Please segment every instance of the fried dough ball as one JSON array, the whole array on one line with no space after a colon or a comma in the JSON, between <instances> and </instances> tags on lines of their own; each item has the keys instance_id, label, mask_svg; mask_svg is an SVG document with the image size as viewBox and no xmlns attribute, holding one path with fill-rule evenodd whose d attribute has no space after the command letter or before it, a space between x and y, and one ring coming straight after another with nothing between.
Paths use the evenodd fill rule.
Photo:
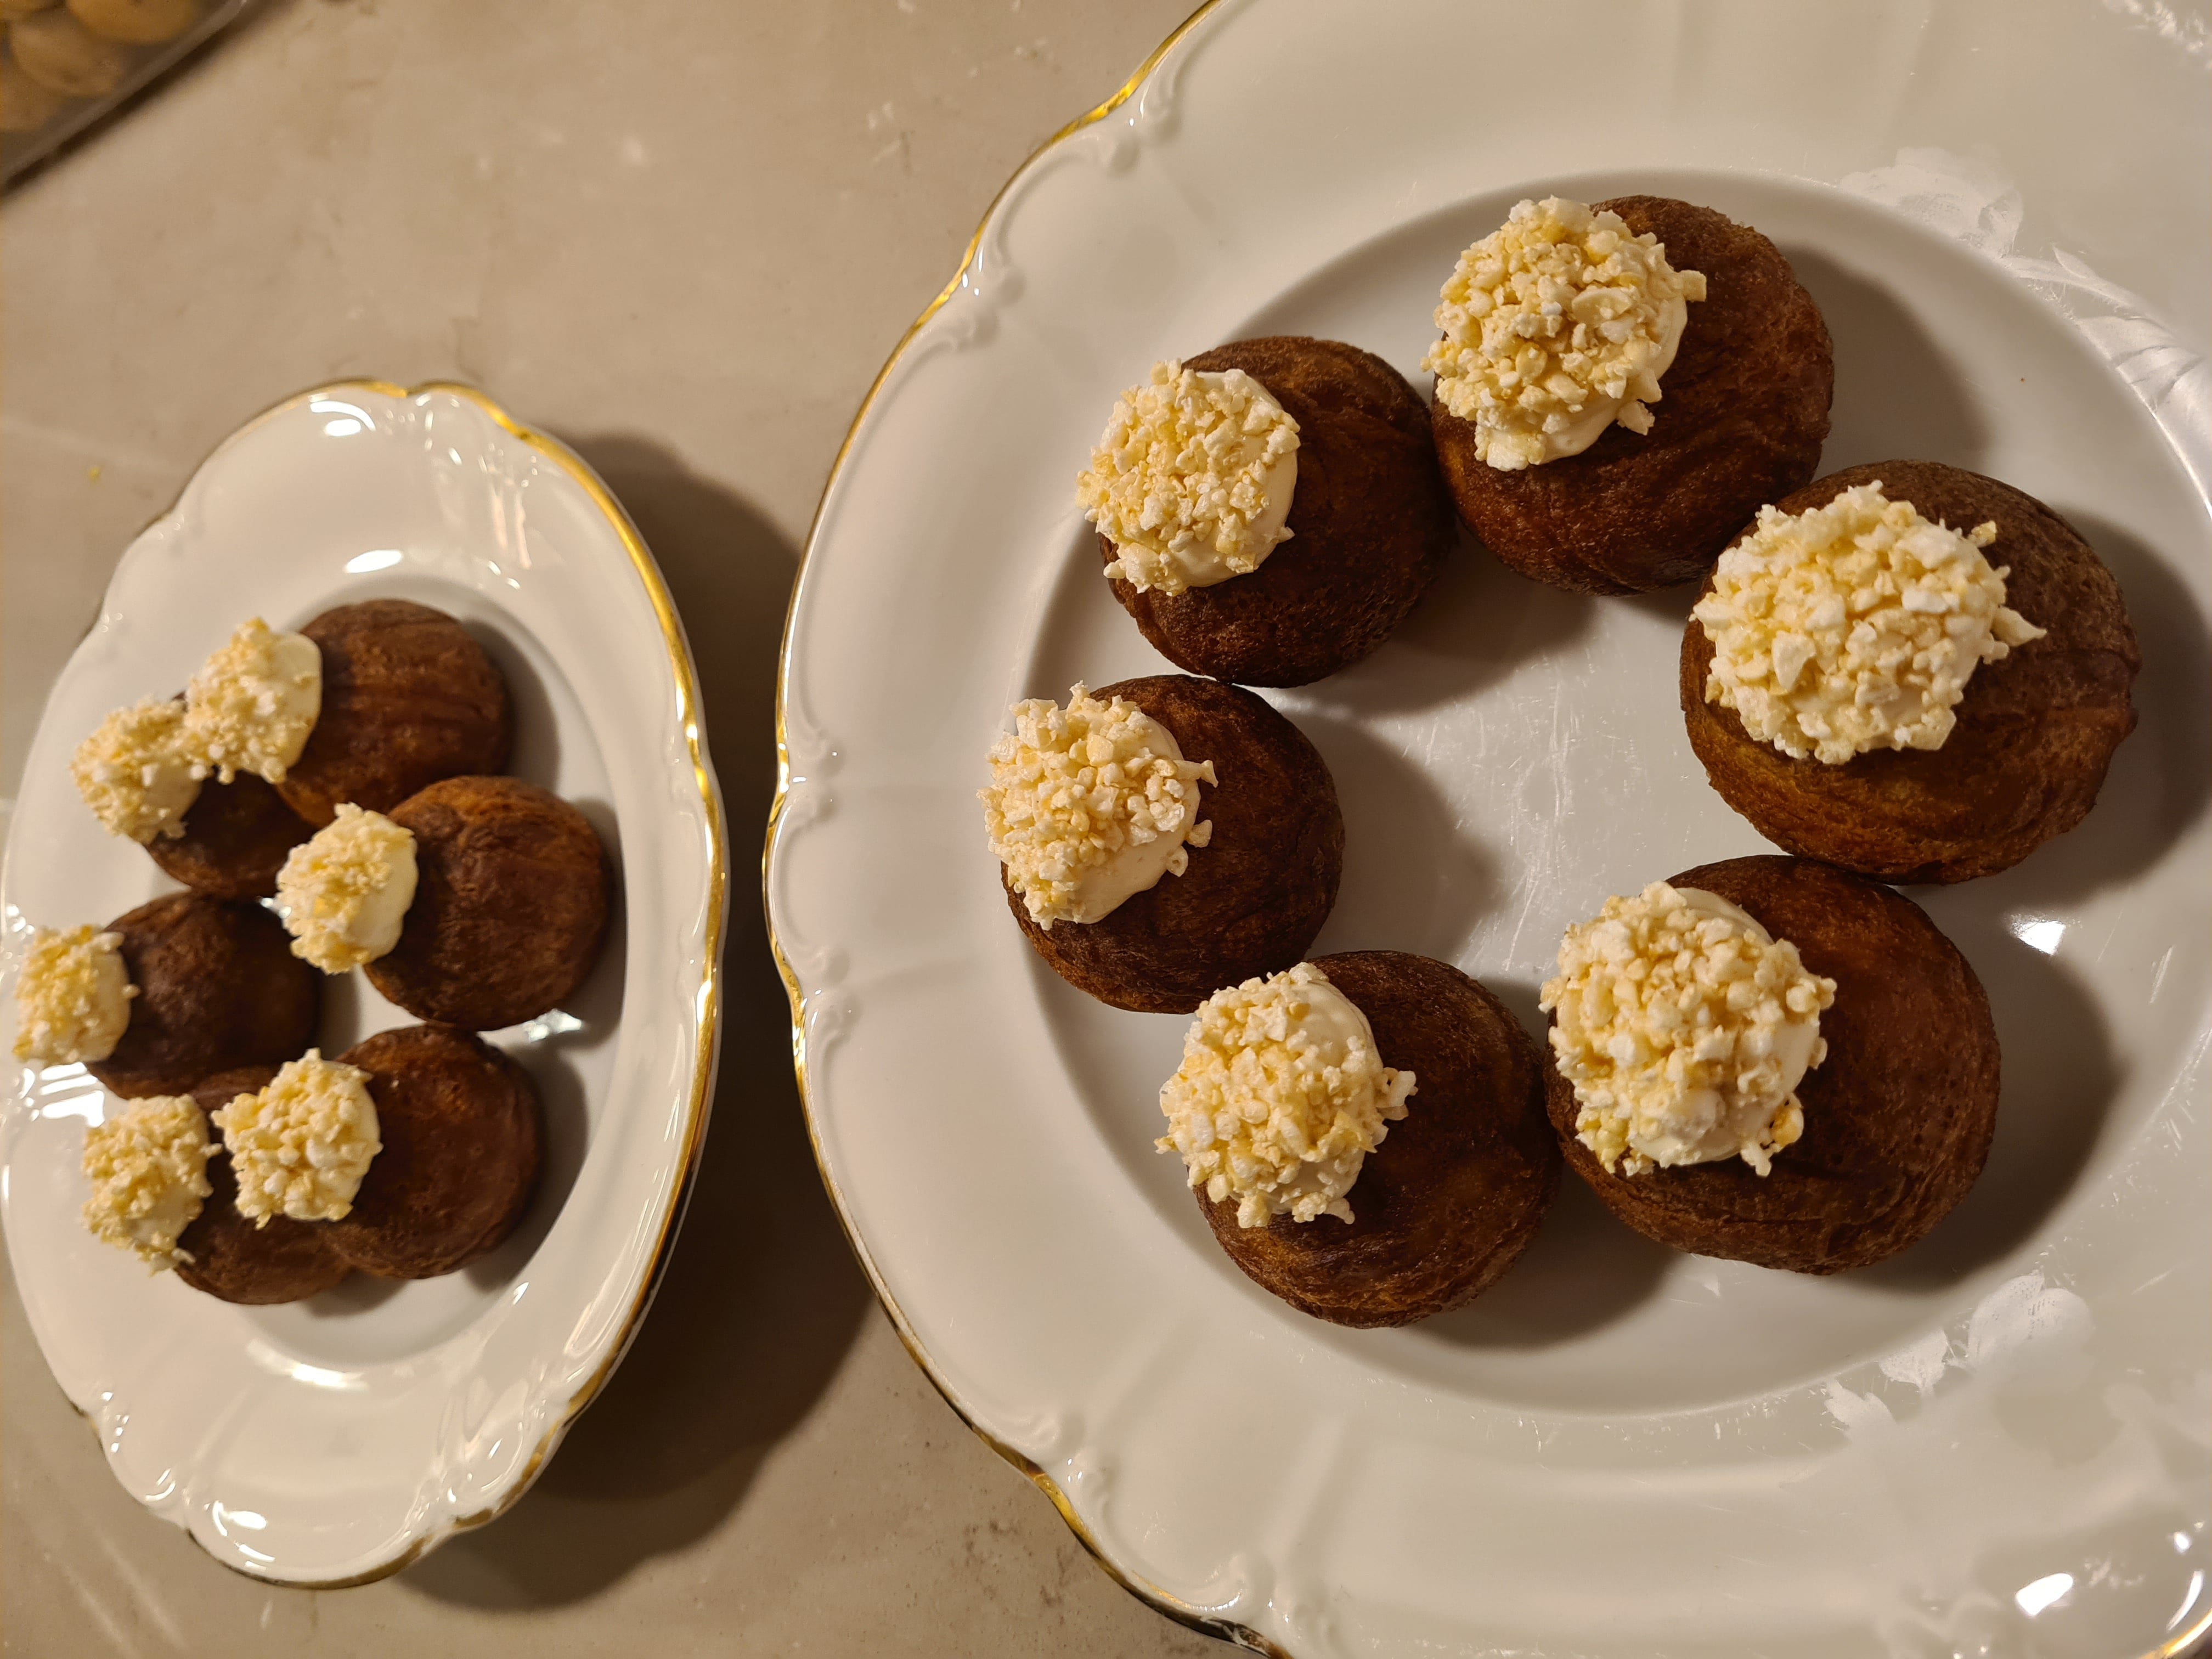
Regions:
<instances>
[{"instance_id":1,"label":"fried dough ball","mask_svg":"<svg viewBox=\"0 0 2212 1659\"><path fill-rule=\"evenodd\" d=\"M1493 469L1476 453L1474 424L1432 404L1437 459L1462 519L1498 559L1522 574L1559 587L1603 595L1649 591L1703 576L1758 507L1799 487L1814 475L1828 428L1834 374L1830 337L1818 307L1769 239L1712 210L1665 197L1628 196L1592 204L1619 215L1633 234L1656 233L1673 268L1705 274L1708 298L1691 304L1675 359L1662 377L1650 431L1640 435L1616 424L1583 452L1511 472Z\"/></svg>"},{"instance_id":2,"label":"fried dough ball","mask_svg":"<svg viewBox=\"0 0 2212 1659\"><path fill-rule=\"evenodd\" d=\"M527 1206L540 1165L542 1133L538 1096L521 1066L469 1033L432 1024L380 1032L347 1051L339 1060L366 1071L382 1144L346 1217L325 1224L332 1249L352 1266L384 1278L421 1279L448 1273L491 1250L506 1237Z\"/></svg>"},{"instance_id":3,"label":"fried dough ball","mask_svg":"<svg viewBox=\"0 0 2212 1659\"><path fill-rule=\"evenodd\" d=\"M107 927L123 936L118 950L136 995L125 1035L107 1058L87 1068L110 1091L126 1098L186 1093L212 1074L251 1066L274 1066L296 1057L312 1043L319 1008L321 975L291 953L289 935L273 915L258 906L186 892L157 899L110 922Z\"/></svg>"},{"instance_id":4,"label":"fried dough ball","mask_svg":"<svg viewBox=\"0 0 2212 1659\"><path fill-rule=\"evenodd\" d=\"M1415 1073L1415 1089L1346 1194L1355 1218L1349 1224L1326 1214L1304 1223L1279 1213L1261 1227L1241 1227L1235 1197L1213 1203L1200 1188L1194 1194L1217 1239L1241 1270L1272 1293L1315 1317L1352 1327L1399 1326L1463 1305L1498 1280L1530 1243L1559 1183L1560 1156L1544 1110L1544 1064L1535 1044L1492 992L1449 964L1407 953L1365 951L1321 957L1314 964L1369 1020L1382 1065Z\"/></svg>"},{"instance_id":5,"label":"fried dough ball","mask_svg":"<svg viewBox=\"0 0 2212 1659\"><path fill-rule=\"evenodd\" d=\"M455 618L433 608L401 599L375 599L338 606L313 618L301 631L320 649L322 671L321 711L302 752L277 787L291 809L316 828L331 823L340 803L386 813L428 785L449 776L495 773L506 765L513 733L510 702L503 676Z\"/></svg>"},{"instance_id":6,"label":"fried dough ball","mask_svg":"<svg viewBox=\"0 0 2212 1659\"><path fill-rule=\"evenodd\" d=\"M235 1205L236 1182L219 1131L210 1131L213 1146L204 1172L212 1189L198 1216L179 1237L179 1248L192 1258L175 1264L176 1275L186 1285L222 1300L240 1304L266 1305L301 1300L336 1285L351 1268L330 1249L325 1224L300 1221L278 1213L260 1226L239 1213ZM237 1095L260 1091L276 1077L276 1067L263 1066L225 1072L206 1079L191 1091L191 1097L207 1117L228 1105Z\"/></svg>"},{"instance_id":7,"label":"fried dough ball","mask_svg":"<svg viewBox=\"0 0 2212 1659\"><path fill-rule=\"evenodd\" d=\"M1273 337L1237 342L1192 357L1183 367L1202 374L1241 369L1260 382L1299 426L1296 484L1286 522L1292 534L1254 571L1172 596L1109 577L1115 596L1154 647L1181 668L1243 685L1293 686L1320 679L1370 655L1395 631L1437 574L1455 539L1425 410L1412 387L1383 360L1343 343L1299 337ZM1102 533L1102 557L1110 565L1118 549Z\"/></svg>"},{"instance_id":8,"label":"fried dough ball","mask_svg":"<svg viewBox=\"0 0 2212 1659\"><path fill-rule=\"evenodd\" d=\"M1131 679L1100 688L1091 695L1102 702L1124 697L1170 731L1187 761L1213 763L1217 784L1201 787L1197 816L1213 823L1209 844L1192 851L1183 875L1167 875L1096 921L1038 925L1002 868L1001 878L1013 915L1040 956L1068 982L1114 1006L1145 1012L1190 1012L1215 991L1300 961L1333 908L1341 873L1345 830L1333 782L1319 753L1292 723L1251 691L1212 680L1170 675Z\"/></svg>"},{"instance_id":9,"label":"fried dough ball","mask_svg":"<svg viewBox=\"0 0 2212 1659\"><path fill-rule=\"evenodd\" d=\"M435 783L392 809L391 820L414 835L417 880L396 946L364 969L372 984L386 998L419 1018L480 1031L515 1024L553 1010L579 988L599 957L611 901L612 880L608 856L589 822L575 808L548 791L509 777L459 777Z\"/></svg>"},{"instance_id":10,"label":"fried dough ball","mask_svg":"<svg viewBox=\"0 0 2212 1659\"><path fill-rule=\"evenodd\" d=\"M1999 1045L1985 994L1970 963L1916 905L1882 884L1807 860L1764 854L1699 866L1668 878L1670 886L1707 890L1745 910L1775 938L1794 943L1807 972L1835 981L1834 1002L1820 1018L1827 1054L1799 1083L1802 1137L1776 1152L1765 1177L1740 1158L1647 1170L1635 1176L1609 1173L1576 1135L1577 1099L1547 1048L1547 1107L1568 1164L1618 1218L1643 1235L1676 1249L1819 1275L1870 1265L1916 1243L1960 1200L1983 1170L1994 1131L1999 1094Z\"/></svg>"},{"instance_id":11,"label":"fried dough ball","mask_svg":"<svg viewBox=\"0 0 2212 1659\"><path fill-rule=\"evenodd\" d=\"M1771 841L1790 851L1899 883L1956 883L2002 871L2081 821L2094 803L2113 754L2136 722L2130 690L2141 657L2118 582L2080 536L2057 514L2030 496L1996 480L1936 463L1892 461L1847 469L1818 481L1778 504L1788 514L1824 506L1846 489L1880 480L1887 495L1961 531L1994 520L1998 536L1984 551L1991 566L2008 568L2006 604L2047 633L1976 669L1955 708L1956 723L1940 749L1865 751L1840 764L1796 759L1748 735L1735 712L1704 696L1714 647L1694 618L1684 631L1679 690L1691 743L1716 791Z\"/></svg>"}]
</instances>

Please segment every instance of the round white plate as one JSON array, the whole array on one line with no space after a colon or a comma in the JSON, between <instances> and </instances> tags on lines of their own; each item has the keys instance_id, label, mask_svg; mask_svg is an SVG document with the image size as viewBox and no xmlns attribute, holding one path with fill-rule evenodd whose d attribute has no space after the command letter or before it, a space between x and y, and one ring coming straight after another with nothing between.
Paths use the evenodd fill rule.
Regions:
<instances>
[{"instance_id":1,"label":"round white plate","mask_svg":"<svg viewBox=\"0 0 2212 1659\"><path fill-rule=\"evenodd\" d=\"M823 1168L887 1307L946 1398L1045 1489L1111 1571L1170 1613L1263 1648L1311 1655L2132 1655L2176 1650L2212 1622L2205 1522L2212 1515L2212 1159L2204 1110L2212 963L2208 657L2212 393L2203 354L2212 185L2204 23L2145 0L1963 0L1886 7L1647 0L1257 0L1206 9L1118 96L1039 153L995 203L964 266L878 380L826 493L793 605L782 697L788 772L767 878ZM1981 971L2004 1042L2004 1107L1981 1185L1925 1243L1873 1270L1817 1279L1656 1250L1613 1224L1575 1181L1508 1279L1467 1310L1395 1333L1334 1330L1265 1297L1220 1255L1154 1135L1184 1022L1103 1009L1044 972L1006 914L975 796L1008 702L1164 666L1112 600L1070 495L1113 398L1158 358L1267 331L1345 337L1415 375L1452 257L1528 195L1678 194L1729 211L1781 242L1835 330L1837 411L1822 469L1904 455L1994 472L2060 508L2116 569L2142 639L2142 715L2088 823L2002 877L1918 897ZM1342 896L1314 952L1385 946L1447 957L1497 988L1529 1023L1561 929L1609 894L1764 843L1707 788L1674 706L1674 655L1691 595L1589 600L1522 582L1468 545L1392 644L1349 673L1276 697L1333 765L1350 834Z\"/></svg>"},{"instance_id":2,"label":"round white plate","mask_svg":"<svg viewBox=\"0 0 2212 1659\"><path fill-rule=\"evenodd\" d=\"M682 629L647 550L615 501L580 459L465 388L342 383L293 398L228 438L122 558L95 625L53 688L29 757L0 876L0 1044L13 1042L13 978L31 927L103 921L174 887L136 846L102 835L77 799L66 767L74 745L117 704L173 691L247 614L292 627L332 605L386 595L427 602L459 617L506 673L517 714L513 773L562 793L590 817L616 860L622 893L602 961L567 1008L489 1037L529 1068L544 1105L547 1153L540 1187L516 1232L493 1254L446 1278L398 1284L357 1275L307 1302L258 1310L223 1304L95 1242L81 1224L82 1131L113 1104L79 1066L20 1066L0 1123L0 1218L30 1322L58 1381L99 1433L118 1480L229 1567L267 1579L323 1587L382 1576L515 1501L613 1369L647 1308L702 1149L714 1073L726 861L720 810ZM325 981L324 1053L410 1019L354 975Z\"/></svg>"},{"instance_id":3,"label":"round white plate","mask_svg":"<svg viewBox=\"0 0 2212 1659\"><path fill-rule=\"evenodd\" d=\"M955 1407L1042 1485L1116 1576L1176 1617L1292 1654L2095 1656L2172 1651L2206 1626L2212 1407L2205 1083L2212 951L2207 635L2212 404L2198 330L2212 216L2204 27L2154 3L1813 3L1259 0L1202 11L1121 95L1049 144L1001 194L959 275L878 380L826 493L793 605L782 695L787 769L767 879L822 1165L886 1306ZM2005 477L2066 514L2118 574L2142 640L2142 717L2088 822L2005 876L1917 896L1977 965L2005 1043L2004 1104L1986 1175L1933 1237L1880 1268L1822 1280L1663 1252L1615 1225L1572 1179L1523 1263L1473 1307L1401 1331L1350 1333L1302 1317L1246 1281L1212 1244L1173 1161L1152 1147L1184 1021L1105 1009L1046 972L1007 916L974 795L1010 701L1164 668L1109 595L1072 486L1115 395L1158 359L1258 332L1310 332L1364 345L1414 377L1454 256L1524 196L1640 190L1704 201L1767 232L1790 255L1834 331L1838 388L1824 470L1887 457L1933 458ZM1314 952L1386 946L1451 959L1499 991L1529 1024L1562 927L1612 893L1764 844L1705 785L1675 708L1674 659L1689 593L1593 601L1525 583L1468 546L1394 642L1353 671L1275 700L1332 765L1349 825L1342 896Z\"/></svg>"}]
</instances>

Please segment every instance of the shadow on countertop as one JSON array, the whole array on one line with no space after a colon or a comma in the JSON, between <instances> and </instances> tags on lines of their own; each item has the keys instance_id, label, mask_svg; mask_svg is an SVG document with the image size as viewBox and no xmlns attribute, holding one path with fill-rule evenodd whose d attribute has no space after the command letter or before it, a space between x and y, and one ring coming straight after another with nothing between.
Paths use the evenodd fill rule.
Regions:
<instances>
[{"instance_id":1,"label":"shadow on countertop","mask_svg":"<svg viewBox=\"0 0 2212 1659\"><path fill-rule=\"evenodd\" d=\"M535 1487L495 1524L456 1537L400 1577L401 1584L435 1600L496 1611L585 1601L652 1557L680 1549L711 1533L739 1504L768 1455L818 1401L854 1340L872 1300L816 1170L791 1066L787 1000L769 954L754 869L775 779L774 698L777 654L798 551L755 507L640 438L605 435L574 442L630 513L654 555L684 620L697 664L712 752L724 793L731 869L721 1060L710 1130L684 1226L653 1309L617 1374L574 1427Z\"/></svg>"}]
</instances>

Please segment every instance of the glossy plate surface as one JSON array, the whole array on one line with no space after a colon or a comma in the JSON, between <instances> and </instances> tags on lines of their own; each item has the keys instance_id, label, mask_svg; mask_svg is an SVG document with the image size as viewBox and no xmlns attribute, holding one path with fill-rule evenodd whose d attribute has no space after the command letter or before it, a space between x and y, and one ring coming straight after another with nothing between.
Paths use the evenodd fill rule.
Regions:
<instances>
[{"instance_id":1,"label":"glossy plate surface","mask_svg":"<svg viewBox=\"0 0 2212 1659\"><path fill-rule=\"evenodd\" d=\"M516 1232L492 1255L448 1277L399 1285L358 1274L308 1302L260 1310L225 1305L94 1241L79 1223L82 1130L113 1104L80 1067L12 1067L0 1152L0 1201L9 1255L33 1329L58 1382L100 1434L118 1480L228 1566L282 1582L324 1585L381 1575L515 1500L613 1368L645 1308L702 1145L713 1075L726 866L720 799L697 722L690 659L657 571L620 508L580 461L465 389L338 385L294 398L227 440L121 561L96 624L54 687L29 757L1 875L7 1038L14 1037L13 976L31 927L107 920L173 886L136 847L99 833L66 770L74 745L116 704L173 690L246 615L292 628L333 604L393 595L459 616L505 672L515 704L514 773L578 805L614 854L621 887L603 958L569 1006L489 1038L528 1067L544 1103L548 1150L539 1189ZM326 981L321 1048L331 1055L374 1031L412 1022L354 974Z\"/></svg>"},{"instance_id":2,"label":"glossy plate surface","mask_svg":"<svg viewBox=\"0 0 2212 1659\"><path fill-rule=\"evenodd\" d=\"M1047 1490L1118 1576L1177 1617L1292 1654L2095 1656L2171 1651L2205 1627L2212 1376L2206 1055L2212 997L2212 840L2207 827L2209 386L2199 303L2212 220L2204 33L2148 4L1897 5L1261 0L1202 13L1127 92L1040 154L996 203L957 281L885 371L826 494L792 616L783 698L787 772L767 884L800 1026L803 1073L823 1166L885 1303L947 1397ZM1934 1236L1880 1268L1824 1280L1662 1252L1615 1225L1572 1178L1524 1262L1471 1309L1399 1332L1346 1332L1303 1318L1247 1283L1214 1246L1173 1162L1152 1147L1185 1021L1107 1010L1046 972L1007 917L974 795L1010 701L1164 669L1110 598L1071 488L1115 398L1158 358L1278 331L1348 339L1415 376L1454 256L1525 196L1637 191L1709 203L1772 236L1822 305L1836 341L1837 403L1823 470L1893 456L1936 459L2008 479L2065 514L2119 575L2142 638L2141 719L2087 824L1999 878L1916 894L1987 983L2005 1050L2004 1103L1987 1173ZM1314 951L1395 947L1449 958L1493 986L1529 1024L1563 926L1674 870L1765 847L1705 784L1675 708L1674 659L1690 592L1593 601L1526 584L1468 546L1396 640L1355 671L1274 699L1316 740L1337 778L1350 837L1340 902Z\"/></svg>"}]
</instances>

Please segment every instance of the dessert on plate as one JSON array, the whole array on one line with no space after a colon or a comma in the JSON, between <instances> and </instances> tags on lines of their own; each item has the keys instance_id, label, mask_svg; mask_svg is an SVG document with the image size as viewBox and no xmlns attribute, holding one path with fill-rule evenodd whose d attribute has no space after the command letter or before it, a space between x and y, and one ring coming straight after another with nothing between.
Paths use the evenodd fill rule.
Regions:
<instances>
[{"instance_id":1,"label":"dessert on plate","mask_svg":"<svg viewBox=\"0 0 2212 1659\"><path fill-rule=\"evenodd\" d=\"M314 971L292 956L282 924L261 907L187 893L155 899L96 931L90 927L35 932L18 979L16 1058L40 1066L81 1063L109 1090L127 1098L186 1093L204 1078L240 1066L277 1063L300 1053L313 1038L321 988Z\"/></svg>"},{"instance_id":2,"label":"dessert on plate","mask_svg":"<svg viewBox=\"0 0 2212 1659\"><path fill-rule=\"evenodd\" d=\"M267 897L287 853L344 802L384 811L431 782L456 774L495 772L507 763L512 720L504 679L480 647L450 616L409 601L384 599L341 605L318 616L298 632L273 631L258 617L249 619L193 674L181 699L148 698L112 713L76 750L71 772L86 804L110 832L144 844L159 866L186 884L227 897Z\"/></svg>"},{"instance_id":3,"label":"dessert on plate","mask_svg":"<svg viewBox=\"0 0 2212 1659\"><path fill-rule=\"evenodd\" d=\"M508 777L460 777L441 780L384 814L342 803L331 823L293 851L278 878L276 902L297 955L328 974L362 966L381 994L419 1018L473 1030L519 1024L551 1010L578 988L598 957L611 904L611 878L606 853L588 821L575 808L544 789Z\"/></svg>"},{"instance_id":4,"label":"dessert on plate","mask_svg":"<svg viewBox=\"0 0 2212 1659\"><path fill-rule=\"evenodd\" d=\"M1241 1270L1270 1292L1316 1318L1357 1328L1401 1325L1465 1304L1496 1281L1527 1247L1556 1191L1561 1159L1544 1111L1543 1064L1534 1044L1490 991L1448 964L1403 952L1363 951L1331 956L1219 992L1204 1003L1186 1038L1182 1064L1160 1095L1171 1131L1157 1146L1182 1156L1189 1182L1218 1241Z\"/></svg>"},{"instance_id":5,"label":"dessert on plate","mask_svg":"<svg viewBox=\"0 0 2212 1659\"><path fill-rule=\"evenodd\" d=\"M1524 576L1594 594L1648 591L1699 577L1753 513L1812 477L1828 427L1833 376L1831 342L1820 310L1769 239L1712 210L1672 198L1638 195L1586 204L1558 198L1519 203L1504 225L1468 248L1443 289L1436 319L1443 334L1424 362L1437 377L1432 415L1437 460L1462 517L1490 550Z\"/></svg>"},{"instance_id":6,"label":"dessert on plate","mask_svg":"<svg viewBox=\"0 0 2212 1659\"><path fill-rule=\"evenodd\" d=\"M442 611L407 600L386 599L343 605L318 615L301 631L320 653L323 709L298 757L275 781L292 810L315 826L329 823L342 803L386 812L436 781L459 775L497 773L506 765L513 737L510 702L503 675L457 621Z\"/></svg>"},{"instance_id":7,"label":"dessert on plate","mask_svg":"<svg viewBox=\"0 0 2212 1659\"><path fill-rule=\"evenodd\" d=\"M452 1272L497 1245L526 1207L540 1163L539 1109L534 1089L520 1066L467 1033L433 1025L381 1032L332 1061L313 1050L278 1068L249 1066L212 1076L190 1093L146 1097L88 1131L83 1167L93 1190L82 1213L96 1238L131 1249L155 1270L173 1269L190 1286L232 1303L262 1304L297 1300L331 1287L356 1267L388 1278L425 1278Z\"/></svg>"},{"instance_id":8,"label":"dessert on plate","mask_svg":"<svg viewBox=\"0 0 2212 1659\"><path fill-rule=\"evenodd\" d=\"M351 1270L330 1247L324 1225L277 1212L249 1218L238 1206L239 1188L229 1155L219 1139L209 1149L204 1174L210 1189L197 1216L178 1237L177 1276L191 1287L233 1304L262 1305L300 1300L332 1287ZM208 1120L242 1096L259 1095L277 1079L277 1068L264 1066L222 1073L203 1081L189 1097Z\"/></svg>"},{"instance_id":9,"label":"dessert on plate","mask_svg":"<svg viewBox=\"0 0 2212 1659\"><path fill-rule=\"evenodd\" d=\"M71 775L86 805L110 833L139 842L166 873L197 890L228 898L265 898L287 852L312 830L279 797L271 782L297 755L320 707L319 659L302 636L274 634L255 618L242 626L194 677L188 693L168 700L150 697L112 712L74 752Z\"/></svg>"},{"instance_id":10,"label":"dessert on plate","mask_svg":"<svg viewBox=\"0 0 2212 1659\"><path fill-rule=\"evenodd\" d=\"M377 1150L375 1119L359 1073L310 1052L281 1067L250 1066L218 1073L190 1092L143 1097L87 1129L82 1163L90 1189L82 1217L97 1240L131 1250L155 1272L173 1269L191 1287L232 1303L262 1305L301 1299L334 1285L350 1270L330 1249L322 1222L345 1212L348 1198Z\"/></svg>"},{"instance_id":11,"label":"dessert on plate","mask_svg":"<svg viewBox=\"0 0 2212 1659\"><path fill-rule=\"evenodd\" d=\"M359 1073L374 1107L374 1125L381 1144L343 1215L329 1223L328 1243L352 1267L385 1278L420 1279L452 1272L491 1250L507 1236L528 1205L541 1162L542 1132L538 1095L524 1068L471 1033L438 1025L418 1025L378 1033L344 1053L339 1063Z\"/></svg>"},{"instance_id":12,"label":"dessert on plate","mask_svg":"<svg viewBox=\"0 0 2212 1659\"><path fill-rule=\"evenodd\" d=\"M2079 534L2042 503L2001 482L1937 463L1893 461L1844 469L1764 509L1715 567L1683 635L1680 694L1692 744L1718 793L1782 848L1896 882L1958 882L2002 870L2080 822L2094 805L2112 756L2136 721L2130 691L2141 657L2118 583Z\"/></svg>"},{"instance_id":13,"label":"dessert on plate","mask_svg":"<svg viewBox=\"0 0 2212 1659\"><path fill-rule=\"evenodd\" d=\"M1300 337L1272 337L1232 343L1182 362L1164 362L1120 400L1078 486L1079 501L1095 526L1113 592L1156 648L1188 672L1249 685L1291 686L1316 681L1370 654L1399 625L1440 569L1455 536L1419 397L1387 362L1346 343Z\"/></svg>"},{"instance_id":14,"label":"dessert on plate","mask_svg":"<svg viewBox=\"0 0 2212 1659\"><path fill-rule=\"evenodd\" d=\"M1341 871L1345 830L1333 783L1320 755L1297 726L1252 692L1213 680L1170 675L1125 680L1091 692L1078 683L1065 708L1046 699L1014 705L1014 730L990 751L991 783L981 792L991 848L1013 916L1041 957L1068 982L1119 1008L1188 1013L1220 988L1297 963L1334 905Z\"/></svg>"},{"instance_id":15,"label":"dessert on plate","mask_svg":"<svg viewBox=\"0 0 2212 1659\"><path fill-rule=\"evenodd\" d=\"M1694 1253L1820 1275L1872 1264L1917 1242L1958 1203L1981 1172L1998 1103L1999 1048L1986 997L1970 964L1917 907L1885 885L1818 862L1769 854L1703 866L1605 904L1597 918L1569 928L1541 1005L1553 1013L1547 1079L1549 1113L1568 1164L1620 1219L1659 1243Z\"/></svg>"}]
</instances>

